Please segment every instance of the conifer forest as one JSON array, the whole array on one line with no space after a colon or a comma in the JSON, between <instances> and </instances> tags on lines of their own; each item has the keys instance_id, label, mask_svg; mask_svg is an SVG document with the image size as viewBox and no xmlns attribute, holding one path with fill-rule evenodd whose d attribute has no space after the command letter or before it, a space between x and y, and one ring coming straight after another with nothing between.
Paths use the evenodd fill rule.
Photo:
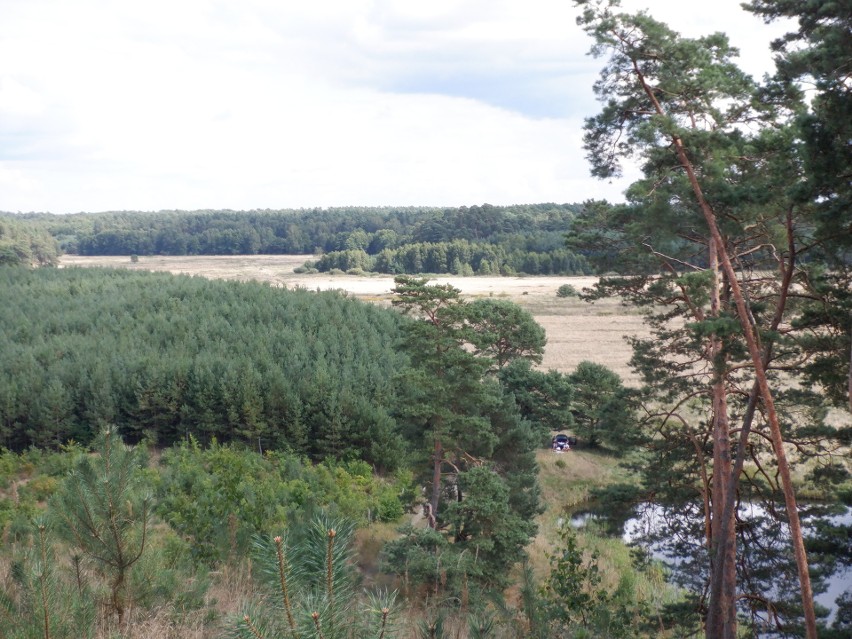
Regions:
<instances>
[{"instance_id":1,"label":"conifer forest","mask_svg":"<svg viewBox=\"0 0 852 639\"><path fill-rule=\"evenodd\" d=\"M776 71L759 80L743 72L724 33L686 38L646 12L631 13L617 0L576 0L577 34L586 33L602 71L594 87L601 106L583 126L586 161L599 179L619 175L629 161L642 169L621 204L604 201L448 207L350 207L282 210L124 211L70 214L0 212L0 638L302 639L790 638L842 639L852 633L852 2L751 0L743 9L768 21L791 18L791 31L773 44ZM641 319L644 332L624 335L631 379L591 358L567 370L544 365L552 334L537 319L586 312L592 329L615 306ZM340 276L340 291L148 271L148 257L206 255L304 255L294 274ZM450 278L559 276L552 298L463 294ZM388 295L362 296L344 291L347 276L392 279ZM66 256L125 256L128 268L71 267L61 261Z\"/></svg>"}]
</instances>

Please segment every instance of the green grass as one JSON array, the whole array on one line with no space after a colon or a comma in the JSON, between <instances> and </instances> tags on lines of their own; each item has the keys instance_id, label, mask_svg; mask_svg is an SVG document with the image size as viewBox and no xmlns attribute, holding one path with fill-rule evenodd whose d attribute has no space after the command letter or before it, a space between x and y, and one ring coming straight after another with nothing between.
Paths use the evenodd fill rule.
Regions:
<instances>
[{"instance_id":1,"label":"green grass","mask_svg":"<svg viewBox=\"0 0 852 639\"><path fill-rule=\"evenodd\" d=\"M562 455L543 450L538 457L540 470L539 479L546 510L538 519L539 528L538 535L528 549L531 563L538 580L544 580L549 573L551 556L560 548L560 526L568 525L571 515L589 504L592 490L616 483L630 483L630 473L619 465L619 458L601 451L575 449ZM586 527L576 530L578 544L588 560L596 552L598 556L597 563L604 588L610 592L629 592L634 600L644 602L653 610L659 610L661 606L678 600L679 594L675 588L666 583L665 568L655 563L647 570L639 572L634 566L631 550L620 538L609 536L592 521Z\"/></svg>"},{"instance_id":2,"label":"green grass","mask_svg":"<svg viewBox=\"0 0 852 639\"><path fill-rule=\"evenodd\" d=\"M548 450L540 452L538 456L539 470L539 479L545 511L538 519L539 531L528 549L532 566L539 577L546 575L549 565L549 557L558 546L560 538L560 526L570 518L571 514L589 501L592 489L630 480L628 473L618 466L618 458L600 451L576 449L559 455ZM620 539L615 541L623 547Z\"/></svg>"}]
</instances>

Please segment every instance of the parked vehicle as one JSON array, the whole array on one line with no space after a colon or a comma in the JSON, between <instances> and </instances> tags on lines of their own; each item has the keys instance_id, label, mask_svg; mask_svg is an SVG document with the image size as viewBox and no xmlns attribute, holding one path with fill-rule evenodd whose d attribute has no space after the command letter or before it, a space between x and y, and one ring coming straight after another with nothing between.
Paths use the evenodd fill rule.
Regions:
<instances>
[{"instance_id":1,"label":"parked vehicle","mask_svg":"<svg viewBox=\"0 0 852 639\"><path fill-rule=\"evenodd\" d=\"M577 444L577 437L569 436L561 432L552 438L552 450L555 452L562 452L569 450Z\"/></svg>"}]
</instances>

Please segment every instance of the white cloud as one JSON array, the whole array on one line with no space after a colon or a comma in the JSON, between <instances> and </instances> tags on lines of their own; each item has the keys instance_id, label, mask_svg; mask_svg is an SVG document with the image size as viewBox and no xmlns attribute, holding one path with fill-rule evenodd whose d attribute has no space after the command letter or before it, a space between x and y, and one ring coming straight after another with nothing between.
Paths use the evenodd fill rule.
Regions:
<instances>
[{"instance_id":1,"label":"white cloud","mask_svg":"<svg viewBox=\"0 0 852 639\"><path fill-rule=\"evenodd\" d=\"M32 193L38 186L38 181L27 175L22 171L15 169L10 169L0 164L0 185L4 188L26 193Z\"/></svg>"},{"instance_id":2,"label":"white cloud","mask_svg":"<svg viewBox=\"0 0 852 639\"><path fill-rule=\"evenodd\" d=\"M41 115L45 109L44 102L38 93L15 78L8 77L0 77L0 117L17 116L34 116Z\"/></svg>"},{"instance_id":3,"label":"white cloud","mask_svg":"<svg viewBox=\"0 0 852 639\"><path fill-rule=\"evenodd\" d=\"M567 0L436 0L427 4L400 0L243 0L239 2L150 0L142 4L104 0L5 0L0 6L0 157L3 166L0 210L50 210L56 212L115 209L301 207L341 205L424 204L448 205L581 200L590 197L617 197L620 187L590 180L580 144L582 118L596 111L590 89L600 62L583 56L589 42L574 23L574 11ZM757 20L739 10L737 0L719 0L711 7L694 3L624 0L626 10L650 4L655 14L670 16L674 26L688 35L697 27L732 30L754 64L769 68L769 54L758 60Z\"/></svg>"}]
</instances>

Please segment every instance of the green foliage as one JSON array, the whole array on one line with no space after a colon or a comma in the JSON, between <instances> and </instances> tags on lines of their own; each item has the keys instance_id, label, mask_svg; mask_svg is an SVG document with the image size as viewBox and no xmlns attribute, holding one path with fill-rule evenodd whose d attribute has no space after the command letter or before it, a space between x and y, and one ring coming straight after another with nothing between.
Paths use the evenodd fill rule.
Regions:
<instances>
[{"instance_id":1,"label":"green foliage","mask_svg":"<svg viewBox=\"0 0 852 639\"><path fill-rule=\"evenodd\" d=\"M0 213L0 266L54 266L58 264L60 251L57 242L45 229L35 227L14 216Z\"/></svg>"},{"instance_id":2,"label":"green foliage","mask_svg":"<svg viewBox=\"0 0 852 639\"><path fill-rule=\"evenodd\" d=\"M852 27L848 2L797 2L793 0L754 0L743 7L769 20L791 18L797 21L797 28L774 42L772 46L776 54L777 72L766 92L773 100L785 95L789 99L797 99L802 91L801 84L817 89L808 95L808 109L799 113L796 122L803 148L803 167L808 179L788 185L802 202L808 202L816 207L818 228L817 235L831 247L824 257L836 266L845 263L848 267L848 251L850 247L850 207L852 191L848 177L852 171L852 149L849 144L852 134L852 89L848 80L848 69L852 56L852 44L848 35Z\"/></svg>"},{"instance_id":3,"label":"green foliage","mask_svg":"<svg viewBox=\"0 0 852 639\"><path fill-rule=\"evenodd\" d=\"M425 446L426 451L439 446L436 463L443 464L443 449L453 456L470 445L473 454L490 454L493 440L487 419L481 413L488 387L481 383L490 363L487 359L478 357L465 347L464 306L457 289L449 285L429 286L426 280L398 277L394 305L423 318L407 325L402 346L409 355L414 367L411 372L400 376L402 387L409 395L399 408L400 418L406 422L418 446ZM432 508L436 511L441 485L432 485Z\"/></svg>"},{"instance_id":4,"label":"green foliage","mask_svg":"<svg viewBox=\"0 0 852 639\"><path fill-rule=\"evenodd\" d=\"M459 275L524 273L531 274L587 274L590 268L583 256L563 247L562 236L570 226L578 205L539 204L499 207L487 205L455 209L413 208L347 208L322 210L165 212L153 213L133 212L86 214L63 216L39 215L21 216L30 232L42 233L54 244L53 234L67 251L86 255L139 255L322 254L318 260L305 263L304 273L317 269L327 272L365 271L395 274L452 273ZM20 259L10 249L10 259Z\"/></svg>"},{"instance_id":5,"label":"green foliage","mask_svg":"<svg viewBox=\"0 0 852 639\"><path fill-rule=\"evenodd\" d=\"M114 423L131 441L149 439L165 445L195 435L201 442L242 440L256 446L288 449L314 458L365 459L381 468L394 469L403 458L403 445L390 412L397 403L394 377L408 366L404 355L394 350L401 319L398 314L334 294L282 290L255 283L239 283L123 271L80 269L1 270L0 293L7 302L0 310L8 341L0 352L0 443L19 451L31 444L56 447L71 438L88 444L100 424Z\"/></svg>"},{"instance_id":6,"label":"green foliage","mask_svg":"<svg viewBox=\"0 0 852 639\"><path fill-rule=\"evenodd\" d=\"M768 367L768 382L780 417L783 439L795 444L799 460L810 458L825 466L839 435L824 424L825 395L839 402L849 353L848 260L848 117L814 126L825 103L844 111L850 93L836 71L848 65L848 45L831 44L835 59L823 66L825 47L788 47L780 41L782 76L761 87L735 65L736 51L722 34L686 39L646 13L622 13L618 0L575 0L582 12L577 23L593 38L592 54L608 57L595 90L603 105L600 113L586 121L585 143L595 176L618 175L622 160L639 160L644 175L627 190L627 205L589 204L576 222L571 248L584 251L599 268L607 263L631 276L602 278L589 300L613 294L646 310L652 339L634 339L632 365L643 378L641 435L646 456L636 464L642 473L642 491L679 507L680 517L715 549L738 547L736 553L714 555L712 571L705 556L679 573L691 593L686 604L698 604L711 591L707 613L708 635L737 632L737 624L760 633L762 609L749 602L779 589L769 584L771 573L782 574L780 559L774 569L763 568L770 560L749 543L748 532L734 526L730 496L767 500L771 513L782 489L770 472L742 473L736 464L748 458L761 461L776 455L781 475L787 478L782 445L765 446L770 430L777 431L756 408L757 368ZM751 8L766 16L799 15L801 31L784 41L812 44L815 33L830 37L848 33L846 12L834 4L759 0ZM815 70L824 92L809 106L793 80ZM797 608L773 601L782 623L796 624ZM742 327L758 332L759 346L748 353ZM706 530L702 520L709 512L713 523ZM794 499L787 481L788 513ZM727 613L738 606L743 618ZM820 274L831 270L833 282ZM673 540L671 529L660 537Z\"/></svg>"},{"instance_id":7,"label":"green foliage","mask_svg":"<svg viewBox=\"0 0 852 639\"><path fill-rule=\"evenodd\" d=\"M48 523L43 516L33 522L32 544L18 549L12 560L10 582L0 585L0 626L4 630L3 637L7 639L74 639L94 636L95 607L93 593L82 582L73 583L60 574L56 546Z\"/></svg>"},{"instance_id":8,"label":"green foliage","mask_svg":"<svg viewBox=\"0 0 852 639\"><path fill-rule=\"evenodd\" d=\"M534 517L540 510L534 451L539 440L528 423L522 420L516 405L491 374L510 361L537 359L543 344L543 333L528 314L504 303L465 303L455 288L448 285L428 285L427 280L397 276L394 305L420 318L407 326L403 346L410 355L413 366L411 375L400 380L412 398L400 408L400 420L407 426L429 495L428 507L437 525L445 525L454 542L452 549L458 570L464 577L462 590L469 592L468 580L486 588L506 586L506 567L522 559L524 547L535 533Z\"/></svg>"},{"instance_id":9,"label":"green foliage","mask_svg":"<svg viewBox=\"0 0 852 639\"><path fill-rule=\"evenodd\" d=\"M508 586L507 565L512 565L523 558L523 550L536 531L536 523L524 515L509 498L510 487L504 479L493 470L484 466L476 466L460 474L458 478L458 493L464 498L449 503L445 510L444 518L455 538L454 550L460 554L467 552L472 559L468 565L469 575L487 585Z\"/></svg>"},{"instance_id":10,"label":"green foliage","mask_svg":"<svg viewBox=\"0 0 852 639\"><path fill-rule=\"evenodd\" d=\"M583 258L563 249L561 238L579 206L548 203L499 207L488 205L442 209L425 207L395 208L349 208L269 211L122 212L57 216L43 214L19 216L15 219L38 231L48 231L70 252L90 255L307 254L346 252L354 259L359 251L381 264L381 272L402 273L397 269L415 266L416 270L407 272L499 273L508 259L513 270L539 274L585 269ZM348 270L345 262L328 266Z\"/></svg>"},{"instance_id":11,"label":"green foliage","mask_svg":"<svg viewBox=\"0 0 852 639\"><path fill-rule=\"evenodd\" d=\"M234 560L247 553L253 536L309 519L321 512L332 512L359 523L367 523L370 517L393 522L404 513L404 506L399 496L410 489L410 474L400 473L394 481L388 481L374 476L370 467L363 462L344 464L325 463L314 466L299 457L284 453L271 453L264 455L232 445L221 445L214 441L210 447L202 448L193 440L164 452L161 463L163 467L158 484L157 513L181 535L192 540L190 553L202 563L214 563L229 559Z\"/></svg>"},{"instance_id":12,"label":"green foliage","mask_svg":"<svg viewBox=\"0 0 852 639\"><path fill-rule=\"evenodd\" d=\"M384 545L382 553L382 569L397 576L402 583L403 594L406 598L421 599L432 597L443 598L448 593L459 593L463 577L460 573L460 566L455 552L444 534L430 527L415 527L407 523L399 529L400 536Z\"/></svg>"},{"instance_id":13,"label":"green foliage","mask_svg":"<svg viewBox=\"0 0 852 639\"><path fill-rule=\"evenodd\" d=\"M514 242L510 245L456 240L451 242L429 243L406 243L395 249L385 248L373 256L362 250L347 250L325 253L319 260L306 263L322 272L345 271L368 271L391 274L451 273L457 275L507 275L519 272L531 275L577 275L589 273L589 267L584 257L564 248L555 248L546 252L513 248Z\"/></svg>"},{"instance_id":14,"label":"green foliage","mask_svg":"<svg viewBox=\"0 0 852 639\"><path fill-rule=\"evenodd\" d=\"M405 509L398 496L391 491L385 490L380 493L376 509L376 520L387 523L398 521L405 513Z\"/></svg>"},{"instance_id":15,"label":"green foliage","mask_svg":"<svg viewBox=\"0 0 852 639\"><path fill-rule=\"evenodd\" d=\"M446 616L443 610L431 617L427 617L418 623L417 632L418 639L444 639L447 635L445 628Z\"/></svg>"},{"instance_id":16,"label":"green foliage","mask_svg":"<svg viewBox=\"0 0 852 639\"><path fill-rule=\"evenodd\" d=\"M569 284L563 284L558 287L556 292L556 296L560 298L574 297L578 297L579 293L573 285Z\"/></svg>"},{"instance_id":17,"label":"green foliage","mask_svg":"<svg viewBox=\"0 0 852 639\"><path fill-rule=\"evenodd\" d=\"M842 639L849 636L852 631L852 591L847 590L836 600L837 608L834 620L831 625L830 629L826 628L821 630L820 636L824 639Z\"/></svg>"},{"instance_id":18,"label":"green foliage","mask_svg":"<svg viewBox=\"0 0 852 639\"><path fill-rule=\"evenodd\" d=\"M809 357L802 370L804 383L810 388L823 394L836 405L846 408L851 407L849 354L852 350L852 293L848 283L852 277L848 264L834 264L830 269L823 265L812 264L806 270L806 279L813 302L808 304L794 323L795 328L802 330L796 341L798 345Z\"/></svg>"},{"instance_id":19,"label":"green foliage","mask_svg":"<svg viewBox=\"0 0 852 639\"><path fill-rule=\"evenodd\" d=\"M539 583L536 579L533 568L528 562L524 562L521 575L522 579L520 586L520 608L526 628L525 636L531 639L546 639L548 630L546 615L546 608L543 604L544 600Z\"/></svg>"},{"instance_id":20,"label":"green foliage","mask_svg":"<svg viewBox=\"0 0 852 639\"><path fill-rule=\"evenodd\" d=\"M395 594L377 593L368 598L366 610L359 609L355 588L352 548L354 528L348 521L319 517L302 534L293 536L256 537L255 554L267 595L251 607L237 624L237 635L249 639L267 639L307 637L322 637L326 639L337 639L345 637L394 637L392 616Z\"/></svg>"},{"instance_id":21,"label":"green foliage","mask_svg":"<svg viewBox=\"0 0 852 639\"><path fill-rule=\"evenodd\" d=\"M584 360L577 367L575 371L568 376L568 380L573 388L573 397L571 404L575 432L590 448L604 445L613 450L624 451L640 440L635 415L635 405L632 392L624 386L620 377L605 366Z\"/></svg>"},{"instance_id":22,"label":"green foliage","mask_svg":"<svg viewBox=\"0 0 852 639\"><path fill-rule=\"evenodd\" d=\"M128 593L131 570L143 556L148 538L151 500L143 481L139 449L125 447L115 431L106 429L96 441L97 456L81 458L51 502L51 510L57 519L58 532L80 553L95 565L109 583L111 608L117 616L119 627L123 626L125 613L132 593Z\"/></svg>"},{"instance_id":23,"label":"green foliage","mask_svg":"<svg viewBox=\"0 0 852 639\"><path fill-rule=\"evenodd\" d=\"M479 299L466 304L464 311L464 318L468 332L466 337L476 349L476 355L492 359L494 363L492 368L499 370L511 362L519 359L537 363L541 363L546 341L545 331L534 319L530 313L516 304L507 300Z\"/></svg>"},{"instance_id":24,"label":"green foliage","mask_svg":"<svg viewBox=\"0 0 852 639\"><path fill-rule=\"evenodd\" d=\"M550 629L549 637L594 637L604 639L615 639L640 636L640 625L637 621L642 609L634 601L628 583L612 592L602 586L601 571L598 564L599 554L595 551L587 555L578 545L577 535L568 527L562 530L562 546L551 559L550 573L542 589L545 613Z\"/></svg>"},{"instance_id":25,"label":"green foliage","mask_svg":"<svg viewBox=\"0 0 852 639\"><path fill-rule=\"evenodd\" d=\"M607 595L600 587L601 579L597 562L598 556L594 552L588 561L584 561L583 554L578 547L576 534L568 528L562 530L562 541L563 545L558 554L551 559L551 570L544 590L550 605L550 617L564 627L577 623L586 627L596 608L600 608L606 603Z\"/></svg>"},{"instance_id":26,"label":"green foliage","mask_svg":"<svg viewBox=\"0 0 852 639\"><path fill-rule=\"evenodd\" d=\"M571 409L575 390L567 376L554 370L545 372L532 368L530 362L523 360L517 360L500 371L499 376L501 383L514 397L522 416L536 426L540 436L540 444L547 444L550 432L571 429L574 423L574 417Z\"/></svg>"}]
</instances>

